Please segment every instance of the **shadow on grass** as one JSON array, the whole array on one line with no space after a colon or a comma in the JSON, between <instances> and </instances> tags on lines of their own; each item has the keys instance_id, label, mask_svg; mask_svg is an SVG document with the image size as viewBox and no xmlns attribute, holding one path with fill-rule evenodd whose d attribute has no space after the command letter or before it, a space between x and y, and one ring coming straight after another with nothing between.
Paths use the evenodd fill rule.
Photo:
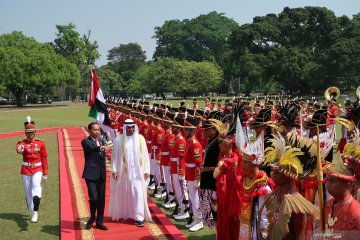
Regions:
<instances>
[{"instance_id":1,"label":"shadow on grass","mask_svg":"<svg viewBox=\"0 0 360 240\"><path fill-rule=\"evenodd\" d=\"M30 219L29 215L25 215L17 213L1 213L0 215L0 219L10 220L16 222L19 228L19 232L26 231L28 231L28 222Z\"/></svg>"},{"instance_id":2,"label":"shadow on grass","mask_svg":"<svg viewBox=\"0 0 360 240\"><path fill-rule=\"evenodd\" d=\"M60 229L59 225L45 225L43 226L42 227L41 232L47 233L52 235L59 236L60 236Z\"/></svg>"}]
</instances>

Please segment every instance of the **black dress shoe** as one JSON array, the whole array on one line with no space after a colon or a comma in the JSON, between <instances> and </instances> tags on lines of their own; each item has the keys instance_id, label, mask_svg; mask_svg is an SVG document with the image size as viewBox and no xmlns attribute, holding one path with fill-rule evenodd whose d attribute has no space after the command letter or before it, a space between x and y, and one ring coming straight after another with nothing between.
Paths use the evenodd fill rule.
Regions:
<instances>
[{"instance_id":1,"label":"black dress shoe","mask_svg":"<svg viewBox=\"0 0 360 240\"><path fill-rule=\"evenodd\" d=\"M104 226L106 225L100 224L102 225L98 224L97 223L96 228L97 228L101 230L105 230L104 231L108 230L108 227Z\"/></svg>"},{"instance_id":2,"label":"black dress shoe","mask_svg":"<svg viewBox=\"0 0 360 240\"><path fill-rule=\"evenodd\" d=\"M144 227L144 221L142 221L136 220L135 223L136 226L140 227Z\"/></svg>"},{"instance_id":3,"label":"black dress shoe","mask_svg":"<svg viewBox=\"0 0 360 240\"><path fill-rule=\"evenodd\" d=\"M93 225L94 220L90 218L87 222L85 226L85 229L88 230L92 228L92 223Z\"/></svg>"}]
</instances>

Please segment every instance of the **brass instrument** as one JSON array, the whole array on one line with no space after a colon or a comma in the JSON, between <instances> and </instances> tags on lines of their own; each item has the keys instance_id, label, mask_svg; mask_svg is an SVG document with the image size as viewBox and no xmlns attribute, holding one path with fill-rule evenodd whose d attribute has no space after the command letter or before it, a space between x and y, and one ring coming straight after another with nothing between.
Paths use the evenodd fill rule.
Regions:
<instances>
[{"instance_id":1,"label":"brass instrument","mask_svg":"<svg viewBox=\"0 0 360 240\"><path fill-rule=\"evenodd\" d=\"M334 86L327 88L324 95L325 95L325 98L327 101L336 100L338 99L340 95L340 91L339 88L338 88ZM360 93L360 88L359 91Z\"/></svg>"}]
</instances>

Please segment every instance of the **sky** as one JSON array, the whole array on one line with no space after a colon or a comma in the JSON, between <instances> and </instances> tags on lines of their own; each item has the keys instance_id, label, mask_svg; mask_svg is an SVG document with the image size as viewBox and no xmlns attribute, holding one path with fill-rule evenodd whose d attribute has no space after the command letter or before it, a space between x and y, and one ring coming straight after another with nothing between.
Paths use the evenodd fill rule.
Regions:
<instances>
[{"instance_id":1,"label":"sky","mask_svg":"<svg viewBox=\"0 0 360 240\"><path fill-rule=\"evenodd\" d=\"M240 24L251 23L254 16L263 16L269 13L280 14L285 7L291 8L309 6L318 6L325 7L331 10L338 16L346 15L349 17L360 12L360 0L354 0L252 0L248 1L240 0L129 0L105 0L101 1L89 0L1 0L0 5L0 34L10 33L14 31L21 31L27 36L33 37L40 42L53 42L56 36L56 25L63 25L71 23L76 24L76 30L82 35L91 30L91 40L96 40L99 45L100 59L95 63L99 66L106 64L108 51L112 48L117 47L121 44L125 44L137 42L146 53L147 59L151 60L156 46L156 40L152 38L155 26L162 26L165 21L176 19L182 20L195 18L201 14L206 14L212 11L224 13L226 17L231 18Z\"/></svg>"}]
</instances>

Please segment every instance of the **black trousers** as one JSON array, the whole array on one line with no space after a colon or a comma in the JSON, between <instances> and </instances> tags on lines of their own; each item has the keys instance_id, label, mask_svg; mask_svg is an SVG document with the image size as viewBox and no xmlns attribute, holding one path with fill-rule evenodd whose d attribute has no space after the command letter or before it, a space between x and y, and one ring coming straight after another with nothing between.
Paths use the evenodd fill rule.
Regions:
<instances>
[{"instance_id":1,"label":"black trousers","mask_svg":"<svg viewBox=\"0 0 360 240\"><path fill-rule=\"evenodd\" d=\"M97 212L96 221L96 223L102 225L103 223L104 217L105 199L106 183L106 179L99 178L101 179L97 180L91 180L85 179L87 184L89 200L90 204L90 208L96 208Z\"/></svg>"}]
</instances>

